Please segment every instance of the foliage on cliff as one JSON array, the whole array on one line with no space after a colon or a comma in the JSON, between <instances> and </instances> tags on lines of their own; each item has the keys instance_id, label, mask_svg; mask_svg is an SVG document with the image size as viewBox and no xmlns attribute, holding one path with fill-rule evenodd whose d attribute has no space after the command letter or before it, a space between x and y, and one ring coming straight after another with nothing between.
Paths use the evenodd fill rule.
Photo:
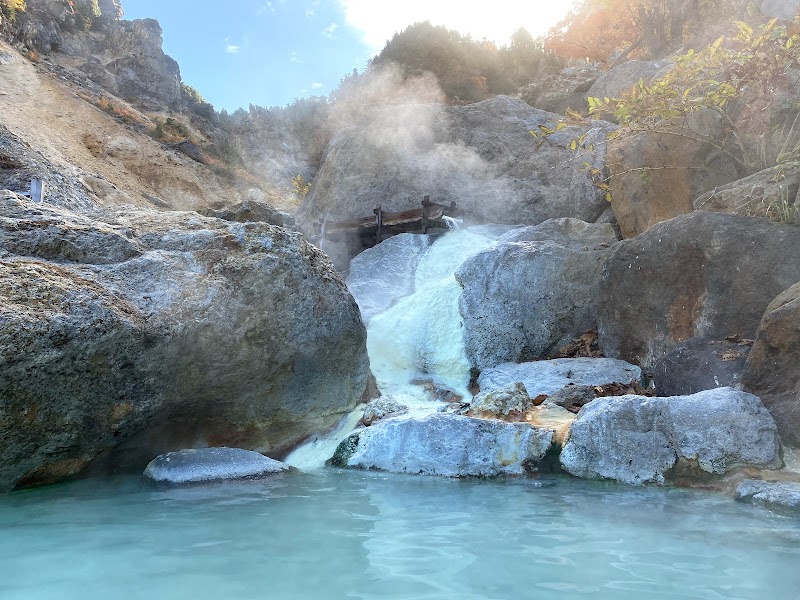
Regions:
<instances>
[{"instance_id":1,"label":"foliage on cliff","mask_svg":"<svg viewBox=\"0 0 800 600\"><path fill-rule=\"evenodd\" d=\"M522 27L513 34L510 45L499 47L487 39L477 40L441 26L435 26L427 21L413 24L394 36L371 64L376 67L392 63L400 65L408 77L416 77L428 72L435 75L442 90L448 100L452 102L473 102L482 100L492 95L514 92L519 87L532 79L545 55L545 51L540 41L536 40Z\"/></svg>"},{"instance_id":2,"label":"foliage on cliff","mask_svg":"<svg viewBox=\"0 0 800 600\"><path fill-rule=\"evenodd\" d=\"M584 0L563 20L551 29L545 40L545 48L565 58L583 58L602 61L618 58L623 54L651 58L660 58L679 48L693 36L700 34L724 18L743 17L754 8L752 0Z\"/></svg>"}]
</instances>

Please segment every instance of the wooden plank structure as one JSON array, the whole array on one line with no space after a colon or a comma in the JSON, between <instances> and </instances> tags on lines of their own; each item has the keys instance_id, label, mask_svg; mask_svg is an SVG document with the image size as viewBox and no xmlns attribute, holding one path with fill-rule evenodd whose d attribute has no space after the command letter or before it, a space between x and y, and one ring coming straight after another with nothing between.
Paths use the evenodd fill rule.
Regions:
<instances>
[{"instance_id":1,"label":"wooden plank structure","mask_svg":"<svg viewBox=\"0 0 800 600\"><path fill-rule=\"evenodd\" d=\"M371 247L394 235L410 232L427 233L432 229L448 229L445 217L454 218L462 214L453 201L448 205L431 202L429 196L424 196L421 208L397 212L385 212L379 204L373 211L373 216L340 221L323 220L318 226L318 232L323 240L342 241L357 237L364 247Z\"/></svg>"}]
</instances>

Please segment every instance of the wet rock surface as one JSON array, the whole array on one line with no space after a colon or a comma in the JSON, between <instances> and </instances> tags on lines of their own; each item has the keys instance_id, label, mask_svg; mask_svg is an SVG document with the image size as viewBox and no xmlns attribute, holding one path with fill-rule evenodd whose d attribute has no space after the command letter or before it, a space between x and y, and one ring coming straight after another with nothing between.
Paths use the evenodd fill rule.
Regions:
<instances>
[{"instance_id":1,"label":"wet rock surface","mask_svg":"<svg viewBox=\"0 0 800 600\"><path fill-rule=\"evenodd\" d=\"M439 413L420 418L402 418L389 419L353 433L340 444L332 460L333 466L379 470L388 472L456 477L489 477L502 475L519 476L536 471L553 443L554 430L534 428L525 423L508 423L449 414Z\"/></svg>"},{"instance_id":2,"label":"wet rock surface","mask_svg":"<svg viewBox=\"0 0 800 600\"><path fill-rule=\"evenodd\" d=\"M4 405L0 418L0 490L58 481L87 468L141 468L158 453L197 445L231 445L277 454L313 433L331 428L373 390L366 352L366 334L356 305L327 258L297 234L265 224L242 224L201 217L195 213L116 209L89 218L49 205L8 196L0 205L0 390Z\"/></svg>"},{"instance_id":3,"label":"wet rock surface","mask_svg":"<svg viewBox=\"0 0 800 600\"><path fill-rule=\"evenodd\" d=\"M466 352L473 367L483 369L505 362L517 362L549 358L560 348L597 326L596 306L601 268L616 240L612 226L605 224L590 224L572 219L557 219L532 227L514 230L501 238L500 244L466 261L456 272L456 277L464 289L458 303L463 320Z\"/></svg>"},{"instance_id":4,"label":"wet rock surface","mask_svg":"<svg viewBox=\"0 0 800 600\"><path fill-rule=\"evenodd\" d=\"M172 452L160 455L151 461L145 469L143 475L146 480L159 485L172 486L246 479L257 479L289 471L289 467L283 463L264 456L256 452L235 448L220 447L220 448L191 449Z\"/></svg>"},{"instance_id":5,"label":"wet rock surface","mask_svg":"<svg viewBox=\"0 0 800 600\"><path fill-rule=\"evenodd\" d=\"M740 502L751 503L772 510L800 516L800 483L790 482L769 482L757 480L745 480L738 485L735 491L735 499Z\"/></svg>"},{"instance_id":6,"label":"wet rock surface","mask_svg":"<svg viewBox=\"0 0 800 600\"><path fill-rule=\"evenodd\" d=\"M368 323L372 317L388 309L401 298L415 292L415 275L420 259L430 246L431 238L426 235L405 233L392 237L373 247L362 252L351 261L349 274L346 281L348 288L359 304L364 322Z\"/></svg>"},{"instance_id":7,"label":"wet rock surface","mask_svg":"<svg viewBox=\"0 0 800 600\"><path fill-rule=\"evenodd\" d=\"M365 426L370 426L376 422L388 417L404 414L408 412L408 407L389 397L382 396L369 402L364 410L364 414L361 420L361 424Z\"/></svg>"},{"instance_id":8,"label":"wet rock surface","mask_svg":"<svg viewBox=\"0 0 800 600\"><path fill-rule=\"evenodd\" d=\"M568 440L561 453L561 465L569 474L586 478L607 478L634 485L650 483L665 484L678 468L700 479L723 474L736 467L755 466L766 468L779 468L782 464L780 457L780 442L774 420L756 396L729 388L722 388L691 395L666 398L649 398L641 396L627 396L599 398L583 407L572 425Z\"/></svg>"}]
</instances>

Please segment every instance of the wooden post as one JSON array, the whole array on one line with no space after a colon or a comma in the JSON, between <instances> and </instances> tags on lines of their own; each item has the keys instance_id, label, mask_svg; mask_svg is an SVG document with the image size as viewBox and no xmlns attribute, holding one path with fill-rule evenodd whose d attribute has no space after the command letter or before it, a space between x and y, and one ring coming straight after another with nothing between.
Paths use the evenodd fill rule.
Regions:
<instances>
[{"instance_id":1,"label":"wooden post","mask_svg":"<svg viewBox=\"0 0 800 600\"><path fill-rule=\"evenodd\" d=\"M423 209L422 222L422 226L423 234L427 234L428 230L429 221L430 201L430 196L426 195L423 199L422 203Z\"/></svg>"},{"instance_id":2,"label":"wooden post","mask_svg":"<svg viewBox=\"0 0 800 600\"><path fill-rule=\"evenodd\" d=\"M375 210L373 211L376 216L376 245L381 243L382 233L382 227L383 217L382 208L379 204Z\"/></svg>"},{"instance_id":3,"label":"wooden post","mask_svg":"<svg viewBox=\"0 0 800 600\"><path fill-rule=\"evenodd\" d=\"M43 180L37 179L32 179L30 183L30 196L32 201L41 203L44 199L44 195L45 187Z\"/></svg>"}]
</instances>

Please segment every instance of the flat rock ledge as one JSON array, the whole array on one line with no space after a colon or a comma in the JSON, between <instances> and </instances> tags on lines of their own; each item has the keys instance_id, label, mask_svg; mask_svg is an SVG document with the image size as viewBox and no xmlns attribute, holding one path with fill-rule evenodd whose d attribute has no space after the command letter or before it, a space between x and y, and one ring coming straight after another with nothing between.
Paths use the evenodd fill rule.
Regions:
<instances>
[{"instance_id":1,"label":"flat rock ledge","mask_svg":"<svg viewBox=\"0 0 800 600\"><path fill-rule=\"evenodd\" d=\"M482 371L477 383L483 391L492 390L512 386L519 382L523 384L532 399L540 395L551 395L569 385L582 385L599 386L611 383L641 383L642 372L639 367L621 360L606 358L565 358L521 363L504 363Z\"/></svg>"},{"instance_id":2,"label":"flat rock ledge","mask_svg":"<svg viewBox=\"0 0 800 600\"><path fill-rule=\"evenodd\" d=\"M237 448L218 447L220 448L189 449L166 453L158 456L148 464L143 474L146 479L156 484L172 486L247 479L257 479L288 471L291 467L255 452Z\"/></svg>"},{"instance_id":3,"label":"flat rock ledge","mask_svg":"<svg viewBox=\"0 0 800 600\"><path fill-rule=\"evenodd\" d=\"M769 482L751 479L742 481L735 490L735 500L742 502L750 503L778 512L789 513L800 517L800 483L792 482Z\"/></svg>"},{"instance_id":4,"label":"flat rock ledge","mask_svg":"<svg viewBox=\"0 0 800 600\"><path fill-rule=\"evenodd\" d=\"M536 472L553 445L555 432L550 429L537 429L525 423L509 423L441 413L418 418L392 418L381 421L368 428L355 431L339 445L331 461L334 466L370 470L460 478L468 477L521 476Z\"/></svg>"},{"instance_id":5,"label":"flat rock ledge","mask_svg":"<svg viewBox=\"0 0 800 600\"><path fill-rule=\"evenodd\" d=\"M561 455L561 466L571 475L586 478L607 478L634 485L650 483L663 484L677 475L702 479L722 475L734 468L750 466L772 469L781 468L780 441L774 420L757 396L729 388L718 388L691 395L653 398L633 395L599 398L584 406L573 424Z\"/></svg>"}]
</instances>

